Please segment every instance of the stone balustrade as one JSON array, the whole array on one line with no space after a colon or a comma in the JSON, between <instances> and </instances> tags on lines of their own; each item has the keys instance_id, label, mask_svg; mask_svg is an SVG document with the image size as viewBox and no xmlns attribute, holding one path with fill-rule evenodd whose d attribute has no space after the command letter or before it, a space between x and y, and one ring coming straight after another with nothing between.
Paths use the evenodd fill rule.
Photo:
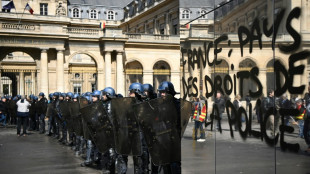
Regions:
<instances>
[{"instance_id":1,"label":"stone balustrade","mask_svg":"<svg viewBox=\"0 0 310 174\"><path fill-rule=\"evenodd\" d=\"M140 42L155 42L172 43L176 43L180 41L179 36L180 35L161 35L155 34L157 35L149 34L129 34L129 33L125 35L128 37L129 41Z\"/></svg>"},{"instance_id":2,"label":"stone balustrade","mask_svg":"<svg viewBox=\"0 0 310 174\"><path fill-rule=\"evenodd\" d=\"M99 33L100 29L95 29L85 28L71 27L67 27L66 29L66 33L69 34L73 34L88 35L99 36Z\"/></svg>"},{"instance_id":3,"label":"stone balustrade","mask_svg":"<svg viewBox=\"0 0 310 174\"><path fill-rule=\"evenodd\" d=\"M26 24L12 23L1 23L1 29L5 29L20 30L35 30L35 25L30 24Z\"/></svg>"}]
</instances>

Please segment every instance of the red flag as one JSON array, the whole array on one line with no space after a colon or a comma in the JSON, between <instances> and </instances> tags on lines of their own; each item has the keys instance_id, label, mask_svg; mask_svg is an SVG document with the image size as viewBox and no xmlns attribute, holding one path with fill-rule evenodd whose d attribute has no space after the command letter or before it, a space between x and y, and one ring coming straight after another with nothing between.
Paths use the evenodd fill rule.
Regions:
<instances>
[{"instance_id":1,"label":"red flag","mask_svg":"<svg viewBox=\"0 0 310 174\"><path fill-rule=\"evenodd\" d=\"M34 11L33 10L29 5L28 2L25 7L25 9L27 9L32 15Z\"/></svg>"},{"instance_id":2,"label":"red flag","mask_svg":"<svg viewBox=\"0 0 310 174\"><path fill-rule=\"evenodd\" d=\"M190 29L190 24L186 24L186 28L189 29Z\"/></svg>"}]
</instances>

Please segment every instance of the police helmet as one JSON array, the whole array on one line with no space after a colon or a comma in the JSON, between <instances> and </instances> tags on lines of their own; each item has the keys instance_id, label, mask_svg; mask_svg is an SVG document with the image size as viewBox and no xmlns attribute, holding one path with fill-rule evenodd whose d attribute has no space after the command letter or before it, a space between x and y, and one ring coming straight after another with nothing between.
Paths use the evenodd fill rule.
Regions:
<instances>
[{"instance_id":1,"label":"police helmet","mask_svg":"<svg viewBox=\"0 0 310 174\"><path fill-rule=\"evenodd\" d=\"M53 95L53 93L50 93L49 95L49 99L52 99Z\"/></svg>"},{"instance_id":2,"label":"police helmet","mask_svg":"<svg viewBox=\"0 0 310 174\"><path fill-rule=\"evenodd\" d=\"M38 97L37 96L33 96L33 100L37 101L38 99Z\"/></svg>"},{"instance_id":3,"label":"police helmet","mask_svg":"<svg viewBox=\"0 0 310 174\"><path fill-rule=\"evenodd\" d=\"M21 95L17 95L17 98L20 99L21 99Z\"/></svg>"},{"instance_id":4,"label":"police helmet","mask_svg":"<svg viewBox=\"0 0 310 174\"><path fill-rule=\"evenodd\" d=\"M115 90L111 87L106 87L103 91L102 89L102 94L105 95L110 98L114 98L116 94L115 95Z\"/></svg>"},{"instance_id":5,"label":"police helmet","mask_svg":"<svg viewBox=\"0 0 310 174\"><path fill-rule=\"evenodd\" d=\"M101 91L97 90L96 90L90 95L95 96L100 98L101 94Z\"/></svg>"},{"instance_id":6,"label":"police helmet","mask_svg":"<svg viewBox=\"0 0 310 174\"><path fill-rule=\"evenodd\" d=\"M44 98L44 94L45 93L41 92L40 91L39 96L43 96Z\"/></svg>"},{"instance_id":7,"label":"police helmet","mask_svg":"<svg viewBox=\"0 0 310 174\"><path fill-rule=\"evenodd\" d=\"M91 96L93 94L91 92L87 92L83 95L87 96Z\"/></svg>"},{"instance_id":8,"label":"police helmet","mask_svg":"<svg viewBox=\"0 0 310 174\"><path fill-rule=\"evenodd\" d=\"M72 99L77 99L79 96L79 94L77 93L73 95Z\"/></svg>"},{"instance_id":9,"label":"police helmet","mask_svg":"<svg viewBox=\"0 0 310 174\"><path fill-rule=\"evenodd\" d=\"M59 97L60 95L60 93L59 92L55 92L54 91L53 96Z\"/></svg>"},{"instance_id":10,"label":"police helmet","mask_svg":"<svg viewBox=\"0 0 310 174\"><path fill-rule=\"evenodd\" d=\"M150 84L143 84L143 92L147 92L152 93L154 92L153 86Z\"/></svg>"},{"instance_id":11,"label":"police helmet","mask_svg":"<svg viewBox=\"0 0 310 174\"><path fill-rule=\"evenodd\" d=\"M93 100L91 100L91 96L85 96L85 97L89 103L90 102Z\"/></svg>"},{"instance_id":12,"label":"police helmet","mask_svg":"<svg viewBox=\"0 0 310 174\"><path fill-rule=\"evenodd\" d=\"M74 94L71 92L69 92L65 95L68 97L72 98Z\"/></svg>"},{"instance_id":13,"label":"police helmet","mask_svg":"<svg viewBox=\"0 0 310 174\"><path fill-rule=\"evenodd\" d=\"M132 83L129 88L129 91L132 92L136 93L140 95L144 95L141 93L143 92L143 88L141 83Z\"/></svg>"},{"instance_id":14,"label":"police helmet","mask_svg":"<svg viewBox=\"0 0 310 174\"><path fill-rule=\"evenodd\" d=\"M172 83L167 81L162 82L159 86L158 89L159 92L165 92L172 95L173 97L176 93L174 87Z\"/></svg>"},{"instance_id":15,"label":"police helmet","mask_svg":"<svg viewBox=\"0 0 310 174\"><path fill-rule=\"evenodd\" d=\"M13 99L13 101L17 101L18 99L18 97L16 95Z\"/></svg>"},{"instance_id":16,"label":"police helmet","mask_svg":"<svg viewBox=\"0 0 310 174\"><path fill-rule=\"evenodd\" d=\"M117 94L117 98L123 98L123 95L121 94Z\"/></svg>"},{"instance_id":17,"label":"police helmet","mask_svg":"<svg viewBox=\"0 0 310 174\"><path fill-rule=\"evenodd\" d=\"M66 93L60 93L60 96L64 98L66 97Z\"/></svg>"}]
</instances>

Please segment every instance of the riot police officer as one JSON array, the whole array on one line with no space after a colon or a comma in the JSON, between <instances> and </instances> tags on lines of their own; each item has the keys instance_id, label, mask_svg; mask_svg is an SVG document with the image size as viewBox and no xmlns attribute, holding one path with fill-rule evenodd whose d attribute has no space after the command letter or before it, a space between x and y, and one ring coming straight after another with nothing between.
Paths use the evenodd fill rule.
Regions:
<instances>
[{"instance_id":1,"label":"riot police officer","mask_svg":"<svg viewBox=\"0 0 310 174\"><path fill-rule=\"evenodd\" d=\"M67 117L70 117L66 119L66 125L65 125L68 131L69 135L69 140L68 144L69 146L73 146L75 145L75 141L74 140L76 137L73 131L72 124L72 119L70 115ZM69 105L72 102L74 94L72 92L68 92L67 94L66 92L66 101Z\"/></svg>"},{"instance_id":2,"label":"riot police officer","mask_svg":"<svg viewBox=\"0 0 310 174\"><path fill-rule=\"evenodd\" d=\"M29 126L28 131L31 131L36 130L36 116L35 101L36 103L35 97L32 93L29 97L29 102L31 105L29 108Z\"/></svg>"},{"instance_id":3,"label":"riot police officer","mask_svg":"<svg viewBox=\"0 0 310 174\"><path fill-rule=\"evenodd\" d=\"M140 133L142 148L142 155L140 156L133 156L135 174L141 174L148 173L149 171L148 167L149 161L149 155L147 146L142 132L140 128ZM135 97L136 99L137 104L142 102L143 100L143 87L141 83L132 83L129 88L129 96L131 97Z\"/></svg>"},{"instance_id":4,"label":"riot police officer","mask_svg":"<svg viewBox=\"0 0 310 174\"><path fill-rule=\"evenodd\" d=\"M48 119L48 132L47 136L52 136L52 134L56 132L54 132L52 133L52 129L55 127L53 126L55 121L54 120L53 115L47 115ZM50 93L49 96L48 104L52 104L53 106L54 97L54 93ZM54 131L56 130L53 130L53 132Z\"/></svg>"},{"instance_id":5,"label":"riot police officer","mask_svg":"<svg viewBox=\"0 0 310 174\"><path fill-rule=\"evenodd\" d=\"M74 132L75 140L75 145L71 147L75 152L76 155L78 155L82 154L83 151L84 141L82 134L83 134L82 123L82 119L80 113L78 112L80 114L76 114L76 112L72 111L71 110L71 115L72 125L73 123L72 127ZM77 106L79 109L79 96L80 98L79 94L74 94L72 98L72 104L78 104L78 105L74 105ZM70 108L73 109L77 109L74 107Z\"/></svg>"},{"instance_id":6,"label":"riot police officer","mask_svg":"<svg viewBox=\"0 0 310 174\"><path fill-rule=\"evenodd\" d=\"M81 165L82 167L89 166L95 161L98 162L99 156L99 154L92 140L88 139L87 138L86 149L86 159ZM95 90L92 94L92 101L93 103L97 103L100 102L101 96L101 91L97 90ZM93 157L91 156L93 153Z\"/></svg>"},{"instance_id":7,"label":"riot police officer","mask_svg":"<svg viewBox=\"0 0 310 174\"><path fill-rule=\"evenodd\" d=\"M165 81L161 83L158 88L159 96L160 97L164 97L168 95L170 95L174 96L177 94L172 83L167 81ZM167 174L181 174L181 161L176 161L169 164L163 166L164 173ZM181 138L181 123L180 116L181 118L180 111L180 102L178 99L174 98L174 103L178 113L178 117L177 124L178 133L180 136ZM181 146L180 143L179 145ZM179 153L181 153L180 151Z\"/></svg>"},{"instance_id":8,"label":"riot police officer","mask_svg":"<svg viewBox=\"0 0 310 174\"><path fill-rule=\"evenodd\" d=\"M54 138L58 139L60 138L59 131L59 116L56 114L52 116L52 119L51 124L52 122L53 136ZM58 105L59 107L59 102L60 94L59 92L55 92L54 94L53 92L53 98L52 103L55 109Z\"/></svg>"},{"instance_id":9,"label":"riot police officer","mask_svg":"<svg viewBox=\"0 0 310 174\"><path fill-rule=\"evenodd\" d=\"M154 94L154 89L152 85L150 84L143 84L143 88L144 100L147 101L154 99L157 97L156 94L155 92ZM154 165L152 161L151 166L151 170L152 174L158 174L159 167Z\"/></svg>"},{"instance_id":10,"label":"riot police officer","mask_svg":"<svg viewBox=\"0 0 310 174\"><path fill-rule=\"evenodd\" d=\"M61 133L62 135L60 139L58 141L63 144L67 144L67 123L63 115L62 114L61 110L60 105L62 102L67 102L65 101L66 95L66 93L62 93L59 95L59 99L57 103L56 101L56 110L58 115L58 119L56 120L58 120L59 128L61 129Z\"/></svg>"},{"instance_id":11,"label":"riot police officer","mask_svg":"<svg viewBox=\"0 0 310 174\"><path fill-rule=\"evenodd\" d=\"M36 108L37 116L39 119L39 124L40 124L39 128L39 132L40 134L44 134L45 132L45 116L47 109L47 102L48 102L43 92L40 92L39 94L39 98L37 103L36 104Z\"/></svg>"},{"instance_id":12,"label":"riot police officer","mask_svg":"<svg viewBox=\"0 0 310 174\"><path fill-rule=\"evenodd\" d=\"M154 93L154 90L152 85L150 84L143 84L143 99L147 101L148 100L155 99L156 97L156 93Z\"/></svg>"},{"instance_id":13,"label":"riot police officer","mask_svg":"<svg viewBox=\"0 0 310 174\"><path fill-rule=\"evenodd\" d=\"M102 155L102 159L103 173L115 173L115 166L116 154L115 149L111 148L107 151L107 152ZM103 105L108 115L108 117L111 123L113 122L113 120L111 110L111 99L116 97L115 91L112 87L108 87L103 90L102 91L102 97Z\"/></svg>"}]
</instances>

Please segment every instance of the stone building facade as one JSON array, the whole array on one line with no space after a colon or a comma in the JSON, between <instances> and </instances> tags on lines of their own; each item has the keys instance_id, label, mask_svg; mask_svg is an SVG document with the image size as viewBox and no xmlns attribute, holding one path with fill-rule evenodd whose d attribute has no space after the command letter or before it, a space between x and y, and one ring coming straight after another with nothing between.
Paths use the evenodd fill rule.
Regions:
<instances>
[{"instance_id":1,"label":"stone building facade","mask_svg":"<svg viewBox=\"0 0 310 174\"><path fill-rule=\"evenodd\" d=\"M177 1L171 0L158 0L153 3L145 4L145 13L135 13L135 19L129 19L124 16L126 12L124 8L129 7L132 2L124 0L114 1L99 1L83 1L73 0L65 1L49 0L35 0L28 3L35 10L32 16L28 11L22 12L26 3L21 1L14 1L16 9L0 13L0 46L1 74L0 95L9 94L9 95L24 94L28 95L42 92L46 94L57 91L82 93L111 86L118 92L126 96L130 83L137 82L154 84L155 88L162 80L171 80L175 85L177 91L179 91L180 81L179 65L180 60L179 47L179 38L177 34L171 35L167 33L163 35L153 33L134 35L126 30L127 25L133 26L138 19L143 23L148 20L157 20L153 13L165 6L165 11L170 13L173 18L177 19ZM2 6L6 5L8 1L2 1ZM165 25L172 25L172 17L170 23ZM62 12L66 8L66 15Z\"/></svg>"}]
</instances>

